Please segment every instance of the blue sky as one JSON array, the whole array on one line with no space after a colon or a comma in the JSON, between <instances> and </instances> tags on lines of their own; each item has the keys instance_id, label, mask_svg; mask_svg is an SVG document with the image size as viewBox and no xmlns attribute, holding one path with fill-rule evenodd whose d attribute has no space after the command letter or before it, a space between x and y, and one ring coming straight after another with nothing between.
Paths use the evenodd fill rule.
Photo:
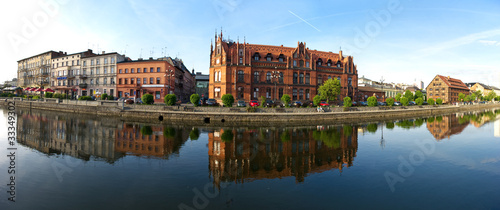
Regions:
<instances>
[{"instance_id":1,"label":"blue sky","mask_svg":"<svg viewBox=\"0 0 500 210\"><path fill-rule=\"evenodd\" d=\"M99 51L124 53L135 60L141 55L145 58L166 55L182 58L188 69L208 73L210 44L216 30L222 29L225 37L250 43L295 47L298 41L306 42L307 47L323 51L338 52L341 47L345 54L353 55L360 75L376 80L384 78L386 82L401 82L410 83L421 80L426 84L437 74L454 77L466 82L477 81L500 87L500 2L495 0L485 1L435 1L386 0L382 1L293 1L194 0L174 1L167 0L149 1L122 1L114 0L106 1L48 0L28 1L10 1L0 11L2 20L1 60L4 65L0 82L16 76L17 60L50 50L63 51L70 53L84 51L88 48ZM26 36L22 32L30 23L35 25L36 30ZM41 5L50 3L54 5L48 11Z\"/></svg>"}]
</instances>

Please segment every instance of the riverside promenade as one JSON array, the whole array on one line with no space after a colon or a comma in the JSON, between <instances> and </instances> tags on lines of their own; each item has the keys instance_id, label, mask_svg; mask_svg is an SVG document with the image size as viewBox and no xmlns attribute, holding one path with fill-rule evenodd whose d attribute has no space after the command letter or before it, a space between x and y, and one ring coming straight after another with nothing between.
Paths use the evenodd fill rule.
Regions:
<instances>
[{"instance_id":1,"label":"riverside promenade","mask_svg":"<svg viewBox=\"0 0 500 210\"><path fill-rule=\"evenodd\" d=\"M126 104L115 101L86 101L50 99L42 100L28 100L20 98L0 98L0 104L6 107L9 102L15 102L16 107L26 110L41 110L74 113L78 114L117 117L129 121L169 123L181 123L197 125L209 124L224 125L277 125L281 124L298 125L306 125L326 123L347 123L390 120L392 119L415 118L454 113L477 111L500 108L500 103L495 103L467 105L413 106L373 107L351 107L348 111L341 107L331 107L324 112L317 112L315 108L258 108L256 112L247 112L246 108L226 107L195 107L187 105L172 106L158 105L146 105Z\"/></svg>"}]
</instances>

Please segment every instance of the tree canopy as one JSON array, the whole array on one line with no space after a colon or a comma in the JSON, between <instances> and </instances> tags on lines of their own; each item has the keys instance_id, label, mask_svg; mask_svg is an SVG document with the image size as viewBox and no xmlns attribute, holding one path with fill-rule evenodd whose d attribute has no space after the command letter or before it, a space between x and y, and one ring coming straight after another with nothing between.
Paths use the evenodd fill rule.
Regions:
<instances>
[{"instance_id":1,"label":"tree canopy","mask_svg":"<svg viewBox=\"0 0 500 210\"><path fill-rule=\"evenodd\" d=\"M335 78L334 79L330 79L324 82L324 84L319 87L318 90L319 94L323 100L327 100L327 104L330 101L336 100L338 95L340 95L340 87L341 89L340 81Z\"/></svg>"}]
</instances>

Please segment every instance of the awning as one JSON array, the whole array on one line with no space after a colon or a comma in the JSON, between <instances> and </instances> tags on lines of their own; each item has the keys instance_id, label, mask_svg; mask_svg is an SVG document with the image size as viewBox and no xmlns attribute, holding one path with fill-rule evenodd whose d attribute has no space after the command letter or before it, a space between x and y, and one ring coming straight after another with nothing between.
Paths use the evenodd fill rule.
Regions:
<instances>
[{"instance_id":1,"label":"awning","mask_svg":"<svg viewBox=\"0 0 500 210\"><path fill-rule=\"evenodd\" d=\"M42 90L46 92L50 92L54 93L55 91L49 88L47 88L44 90Z\"/></svg>"}]
</instances>

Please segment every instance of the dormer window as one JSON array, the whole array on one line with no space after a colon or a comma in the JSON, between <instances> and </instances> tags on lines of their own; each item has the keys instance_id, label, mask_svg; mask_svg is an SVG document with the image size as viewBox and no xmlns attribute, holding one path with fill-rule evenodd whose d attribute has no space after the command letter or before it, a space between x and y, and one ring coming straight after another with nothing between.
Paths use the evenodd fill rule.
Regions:
<instances>
[{"instance_id":1,"label":"dormer window","mask_svg":"<svg viewBox=\"0 0 500 210\"><path fill-rule=\"evenodd\" d=\"M322 59L320 59L322 58L318 59L317 64L317 66L321 66L322 64Z\"/></svg>"},{"instance_id":2,"label":"dormer window","mask_svg":"<svg viewBox=\"0 0 500 210\"><path fill-rule=\"evenodd\" d=\"M337 62L337 67L340 68L341 67L341 63L339 62Z\"/></svg>"},{"instance_id":3,"label":"dormer window","mask_svg":"<svg viewBox=\"0 0 500 210\"><path fill-rule=\"evenodd\" d=\"M280 54L278 58L279 62L284 62L284 58L283 54Z\"/></svg>"},{"instance_id":4,"label":"dormer window","mask_svg":"<svg viewBox=\"0 0 500 210\"><path fill-rule=\"evenodd\" d=\"M254 59L255 61L259 61L260 57L260 54L259 53L255 53L254 55Z\"/></svg>"},{"instance_id":5,"label":"dormer window","mask_svg":"<svg viewBox=\"0 0 500 210\"><path fill-rule=\"evenodd\" d=\"M266 60L268 61L272 61L272 57L271 53L268 53L266 56Z\"/></svg>"},{"instance_id":6,"label":"dormer window","mask_svg":"<svg viewBox=\"0 0 500 210\"><path fill-rule=\"evenodd\" d=\"M328 60L327 62L327 66L330 67L332 63L331 60Z\"/></svg>"}]
</instances>

